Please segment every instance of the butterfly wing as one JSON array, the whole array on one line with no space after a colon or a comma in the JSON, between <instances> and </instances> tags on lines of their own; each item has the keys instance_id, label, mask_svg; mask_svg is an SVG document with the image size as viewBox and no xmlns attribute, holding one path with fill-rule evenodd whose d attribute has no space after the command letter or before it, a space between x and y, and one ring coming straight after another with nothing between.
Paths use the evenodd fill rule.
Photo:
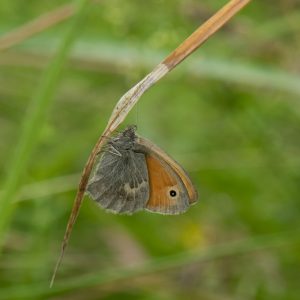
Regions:
<instances>
[{"instance_id":1,"label":"butterfly wing","mask_svg":"<svg viewBox=\"0 0 300 300\"><path fill-rule=\"evenodd\" d=\"M158 147L149 141L141 137L138 137L137 142L138 147L146 156L146 160L148 168L149 183L150 189L150 196L146 206L146 210L164 214L179 214L184 212L188 209L190 205L196 202L198 197L197 192L187 174L180 165Z\"/></svg>"},{"instance_id":2,"label":"butterfly wing","mask_svg":"<svg viewBox=\"0 0 300 300\"><path fill-rule=\"evenodd\" d=\"M120 155L108 151L103 154L99 163L97 164L96 169L87 186L87 192L93 200L97 201L101 207L114 213L127 214L131 214L137 211L144 209L145 205L149 198L148 175L145 155L142 153L136 153L131 150L127 150Z\"/></svg>"}]
</instances>

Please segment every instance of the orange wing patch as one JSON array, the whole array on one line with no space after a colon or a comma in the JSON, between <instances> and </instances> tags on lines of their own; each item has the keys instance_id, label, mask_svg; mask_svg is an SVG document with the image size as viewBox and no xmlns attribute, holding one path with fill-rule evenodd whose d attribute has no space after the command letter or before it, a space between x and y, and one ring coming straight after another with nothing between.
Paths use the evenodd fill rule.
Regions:
<instances>
[{"instance_id":1,"label":"orange wing patch","mask_svg":"<svg viewBox=\"0 0 300 300\"><path fill-rule=\"evenodd\" d=\"M146 159L148 168L149 183L150 191L150 197L146 205L147 210L168 214L176 214L181 213L187 209L189 205L187 199L181 197L184 193L182 192L183 184L179 178L176 174L167 164L163 164L160 160L155 157L151 155L146 155Z\"/></svg>"},{"instance_id":2,"label":"orange wing patch","mask_svg":"<svg viewBox=\"0 0 300 300\"><path fill-rule=\"evenodd\" d=\"M189 177L185 171L180 165L161 149L157 146L148 140L139 136L138 135L137 144L141 151L146 154L146 157L149 171L149 164L153 165L154 169L162 169L166 168L166 171L162 173L172 174L171 178L177 182L182 182L184 186L183 188L188 194L190 204L193 204L197 202L198 196L197 190L194 187ZM156 160L156 163L149 160ZM165 163L161 163L162 160ZM151 170L148 172L151 173Z\"/></svg>"}]
</instances>

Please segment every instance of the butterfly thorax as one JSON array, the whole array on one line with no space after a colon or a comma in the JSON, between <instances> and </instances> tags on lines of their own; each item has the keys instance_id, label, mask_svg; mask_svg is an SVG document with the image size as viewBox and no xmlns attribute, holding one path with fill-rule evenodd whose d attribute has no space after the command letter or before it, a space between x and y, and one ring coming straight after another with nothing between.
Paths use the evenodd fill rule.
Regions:
<instances>
[{"instance_id":1,"label":"butterfly thorax","mask_svg":"<svg viewBox=\"0 0 300 300\"><path fill-rule=\"evenodd\" d=\"M133 126L129 126L122 132L114 138L111 139L108 143L109 145L115 149L120 152L125 151L131 150L134 148L136 141L136 137L137 139L135 132L136 128Z\"/></svg>"}]
</instances>

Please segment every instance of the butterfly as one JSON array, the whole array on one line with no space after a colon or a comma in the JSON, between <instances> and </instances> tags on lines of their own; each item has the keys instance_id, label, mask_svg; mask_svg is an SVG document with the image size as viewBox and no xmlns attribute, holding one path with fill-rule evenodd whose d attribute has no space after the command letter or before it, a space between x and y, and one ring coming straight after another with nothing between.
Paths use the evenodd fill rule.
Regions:
<instances>
[{"instance_id":1,"label":"butterfly","mask_svg":"<svg viewBox=\"0 0 300 300\"><path fill-rule=\"evenodd\" d=\"M86 193L103 208L108 211L118 214L132 214L138 211L145 210L157 213L172 215L183 213L188 209L190 205L196 203L198 198L198 194L189 177L182 167L172 158L157 146L150 141L136 134L136 126L131 125L114 137L109 139L107 146L100 159L95 165L93 173L88 182Z\"/></svg>"}]
</instances>

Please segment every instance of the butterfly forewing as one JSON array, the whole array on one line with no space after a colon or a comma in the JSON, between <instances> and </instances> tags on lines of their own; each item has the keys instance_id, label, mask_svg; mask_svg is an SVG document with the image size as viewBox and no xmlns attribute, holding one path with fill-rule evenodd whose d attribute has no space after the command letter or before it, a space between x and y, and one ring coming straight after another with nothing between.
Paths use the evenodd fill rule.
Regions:
<instances>
[{"instance_id":1,"label":"butterfly forewing","mask_svg":"<svg viewBox=\"0 0 300 300\"><path fill-rule=\"evenodd\" d=\"M147 210L159 213L166 214L179 214L184 212L188 209L189 205L189 200L188 195L184 186L182 182L176 173L166 164L155 156L150 154L146 154L146 159L149 172L150 198L146 205Z\"/></svg>"},{"instance_id":2,"label":"butterfly forewing","mask_svg":"<svg viewBox=\"0 0 300 300\"><path fill-rule=\"evenodd\" d=\"M186 172L179 164L161 149L150 141L142 137L138 136L136 149L139 149L145 153L147 157L152 156L157 158L161 164L163 168L166 168L165 172L170 174L177 179L178 178L183 185L188 195L190 205L196 203L198 199L198 193ZM148 164L148 169L149 177L152 170Z\"/></svg>"}]
</instances>

